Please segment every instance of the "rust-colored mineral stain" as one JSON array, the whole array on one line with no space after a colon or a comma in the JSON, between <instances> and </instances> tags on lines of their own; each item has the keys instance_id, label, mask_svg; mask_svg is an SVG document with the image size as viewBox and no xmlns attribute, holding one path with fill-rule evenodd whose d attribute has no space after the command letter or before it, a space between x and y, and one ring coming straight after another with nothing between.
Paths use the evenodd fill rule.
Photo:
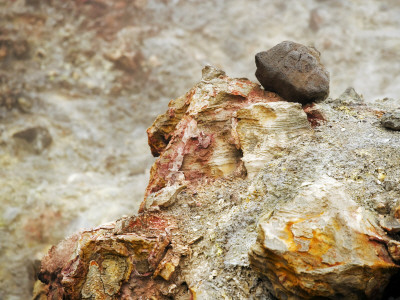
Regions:
<instances>
[{"instance_id":1,"label":"rust-colored mineral stain","mask_svg":"<svg viewBox=\"0 0 400 300\"><path fill-rule=\"evenodd\" d=\"M322 261L322 257L335 243L335 238L332 236L328 234L322 232L318 229L314 230L313 231L313 237L310 241L309 250L308 252L312 255L321 258L321 262Z\"/></svg>"},{"instance_id":2,"label":"rust-colored mineral stain","mask_svg":"<svg viewBox=\"0 0 400 300\"><path fill-rule=\"evenodd\" d=\"M284 229L284 230L287 234L288 237L286 241L289 245L289 251L296 251L298 250L298 246L296 242L295 244L294 237L294 235L291 230L291 228L295 223L302 222L300 221L296 222L292 221L288 221L286 225Z\"/></svg>"},{"instance_id":3,"label":"rust-colored mineral stain","mask_svg":"<svg viewBox=\"0 0 400 300\"><path fill-rule=\"evenodd\" d=\"M312 103L304 106L303 109L307 116L307 118L313 128L321 125L325 123L326 121L325 117L324 116L320 110L315 109L315 105L316 104Z\"/></svg>"},{"instance_id":4,"label":"rust-colored mineral stain","mask_svg":"<svg viewBox=\"0 0 400 300\"><path fill-rule=\"evenodd\" d=\"M90 260L90 266L97 266L98 268L98 265L96 261L92 260L91 262Z\"/></svg>"}]
</instances>

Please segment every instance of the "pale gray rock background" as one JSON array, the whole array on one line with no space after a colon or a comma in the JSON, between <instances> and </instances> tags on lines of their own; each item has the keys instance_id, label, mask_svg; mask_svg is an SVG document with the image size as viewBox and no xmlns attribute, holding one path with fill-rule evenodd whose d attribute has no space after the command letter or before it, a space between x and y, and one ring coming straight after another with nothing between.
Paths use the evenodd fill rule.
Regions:
<instances>
[{"instance_id":1,"label":"pale gray rock background","mask_svg":"<svg viewBox=\"0 0 400 300\"><path fill-rule=\"evenodd\" d=\"M142 198L148 178L148 170L153 161L148 148L145 131L157 115L165 111L168 101L184 93L200 79L202 65L209 63L224 69L229 76L255 78L254 54L268 49L285 39L316 47L322 53L321 58L331 75L331 97L336 98L350 85L370 103L389 96L382 108L400 106L400 4L398 0L335 1L320 0L294 1L218 1L183 0L87 1L82 0L68 1L0 0L0 40L23 40L29 43L29 56L24 60L7 53L0 61L0 92L2 96L11 94L18 103L11 111L0 106L0 299L29 299L34 278L34 263L50 246L72 232L116 219L121 215L135 213ZM38 153L12 137L19 131L38 126L47 128L53 142Z\"/></svg>"}]
</instances>

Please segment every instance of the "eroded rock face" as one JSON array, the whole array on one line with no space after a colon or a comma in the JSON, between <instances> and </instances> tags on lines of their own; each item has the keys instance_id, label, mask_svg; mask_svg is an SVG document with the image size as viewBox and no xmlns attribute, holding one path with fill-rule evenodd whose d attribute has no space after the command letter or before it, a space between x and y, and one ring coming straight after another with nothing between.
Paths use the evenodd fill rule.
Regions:
<instances>
[{"instance_id":1,"label":"eroded rock face","mask_svg":"<svg viewBox=\"0 0 400 300\"><path fill-rule=\"evenodd\" d=\"M217 299L275 299L272 294L282 299L297 299L327 297L333 299L378 299L391 279L389 286L396 283L392 276L399 268L395 263L400 261L400 237L397 232L399 213L398 204L400 169L400 142L395 131L382 129L378 121L386 108L373 107L361 102L355 90L348 90L343 98L305 106L284 100L272 92L265 92L256 84L244 79L231 79L220 70L208 66L203 72L203 80L187 94L171 102L167 113L159 117L147 133L153 154L160 156L153 167L147 195L142 204L142 211L135 217L127 217L110 224L79 233L53 248L43 261L39 279L35 286L35 298L102 299ZM394 292L384 295L398 297Z\"/></svg>"},{"instance_id":2,"label":"eroded rock face","mask_svg":"<svg viewBox=\"0 0 400 300\"><path fill-rule=\"evenodd\" d=\"M159 116L154 123L148 130L149 145L154 156L160 156L152 168L150 182L146 192L146 196L158 191L166 186L188 183L195 185L201 181L234 175L239 176L254 176L266 162L279 152L287 150L296 137L310 131L311 127L301 105L287 102L272 92L263 91L260 86L246 79L234 79L227 76L223 71L208 66L203 69L203 80L184 96L170 102L168 111L164 114Z\"/></svg>"},{"instance_id":3,"label":"eroded rock face","mask_svg":"<svg viewBox=\"0 0 400 300\"><path fill-rule=\"evenodd\" d=\"M383 231L375 222L374 218L348 197L342 185L332 178L324 177L317 182L304 186L296 197L291 202L281 204L273 213L263 217L259 224L258 240L249 253L252 266L260 272L268 277L272 283L274 295L281 299L310 299L314 297L326 297L330 299L378 299L381 295L390 278L398 269L387 250L389 239ZM390 246L396 254L395 244L392 240Z\"/></svg>"},{"instance_id":4,"label":"eroded rock face","mask_svg":"<svg viewBox=\"0 0 400 300\"><path fill-rule=\"evenodd\" d=\"M250 178L256 175L261 168L268 162L273 160L274 156L279 155L289 150L290 146L296 143L297 138L305 134L311 134L310 126L306 114L302 109L301 105L297 103L290 103L283 100L278 102L264 103L256 103L242 109L237 112L238 122L236 129L238 134L243 155L242 162L243 160L248 174Z\"/></svg>"},{"instance_id":5,"label":"eroded rock face","mask_svg":"<svg viewBox=\"0 0 400 300\"><path fill-rule=\"evenodd\" d=\"M396 111L389 112L384 114L381 119L381 124L385 127L393 130L400 131L400 110L394 110Z\"/></svg>"},{"instance_id":6,"label":"eroded rock face","mask_svg":"<svg viewBox=\"0 0 400 300\"><path fill-rule=\"evenodd\" d=\"M297 43L286 41L279 44L267 51L258 53L255 58L257 70L255 74L259 81L266 90L273 91L289 101L299 102L304 104L319 100L323 100L329 95L329 74L320 61L320 53L316 50Z\"/></svg>"},{"instance_id":7,"label":"eroded rock face","mask_svg":"<svg viewBox=\"0 0 400 300\"><path fill-rule=\"evenodd\" d=\"M179 263L181 255L187 255L187 248L181 246L173 240L170 230L175 228L173 219L164 216L153 214L139 217L126 218L73 236L51 249L49 253L43 260L39 277L43 284L37 291L34 297L46 294L49 299L131 299L133 289L135 297L146 299L153 297L160 299L166 299L173 294L168 291L169 281L174 274L175 268ZM174 285L174 293L180 293L180 286ZM187 288L183 287L182 293L187 292Z\"/></svg>"}]
</instances>

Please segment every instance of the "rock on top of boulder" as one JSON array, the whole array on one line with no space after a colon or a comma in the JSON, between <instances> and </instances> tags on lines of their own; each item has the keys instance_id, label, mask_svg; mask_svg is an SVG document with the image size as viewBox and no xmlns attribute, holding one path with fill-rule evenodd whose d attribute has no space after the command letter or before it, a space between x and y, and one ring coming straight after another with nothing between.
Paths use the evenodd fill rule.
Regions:
<instances>
[{"instance_id":1,"label":"rock on top of boulder","mask_svg":"<svg viewBox=\"0 0 400 300\"><path fill-rule=\"evenodd\" d=\"M256 54L255 59L257 70L255 74L260 83L266 90L278 93L282 97L288 101L297 102L304 104L320 100L324 100L329 95L329 74L320 61L320 53L315 49L296 43L289 41L285 41L266 51Z\"/></svg>"}]
</instances>

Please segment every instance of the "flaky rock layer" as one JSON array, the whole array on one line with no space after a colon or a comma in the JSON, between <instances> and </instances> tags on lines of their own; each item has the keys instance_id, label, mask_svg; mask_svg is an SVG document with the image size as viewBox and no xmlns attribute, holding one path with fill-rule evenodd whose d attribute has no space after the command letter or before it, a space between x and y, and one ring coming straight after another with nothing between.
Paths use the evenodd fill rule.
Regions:
<instances>
[{"instance_id":1,"label":"flaky rock layer","mask_svg":"<svg viewBox=\"0 0 400 300\"><path fill-rule=\"evenodd\" d=\"M386 248L389 240L382 228L377 225L373 217L349 198L342 185L332 178L326 176L314 183L305 184L293 201L281 205L273 211L273 215L269 214L262 218L259 223L258 240L250 252L250 262L257 270L268 277L272 282L274 295L280 299L311 299L317 297L323 297L331 299L375 299L380 298L391 276L398 271L399 266L394 263Z\"/></svg>"},{"instance_id":2,"label":"flaky rock layer","mask_svg":"<svg viewBox=\"0 0 400 300\"><path fill-rule=\"evenodd\" d=\"M386 129L378 122L387 106L367 106L353 89L348 89L340 98L306 106L286 101L273 93L262 90L260 86L245 79L233 79L213 67L205 67L202 80L184 96L171 102L167 112L158 118L148 131L149 143L153 154L159 157L153 167L145 199L137 216L123 218L115 222L76 234L53 248L43 260L39 280L35 286L35 298L98 299L230 299L297 299L326 297L333 299L376 299L400 296L393 274L398 272L400 256L399 217L400 140L396 131Z\"/></svg>"}]
</instances>

